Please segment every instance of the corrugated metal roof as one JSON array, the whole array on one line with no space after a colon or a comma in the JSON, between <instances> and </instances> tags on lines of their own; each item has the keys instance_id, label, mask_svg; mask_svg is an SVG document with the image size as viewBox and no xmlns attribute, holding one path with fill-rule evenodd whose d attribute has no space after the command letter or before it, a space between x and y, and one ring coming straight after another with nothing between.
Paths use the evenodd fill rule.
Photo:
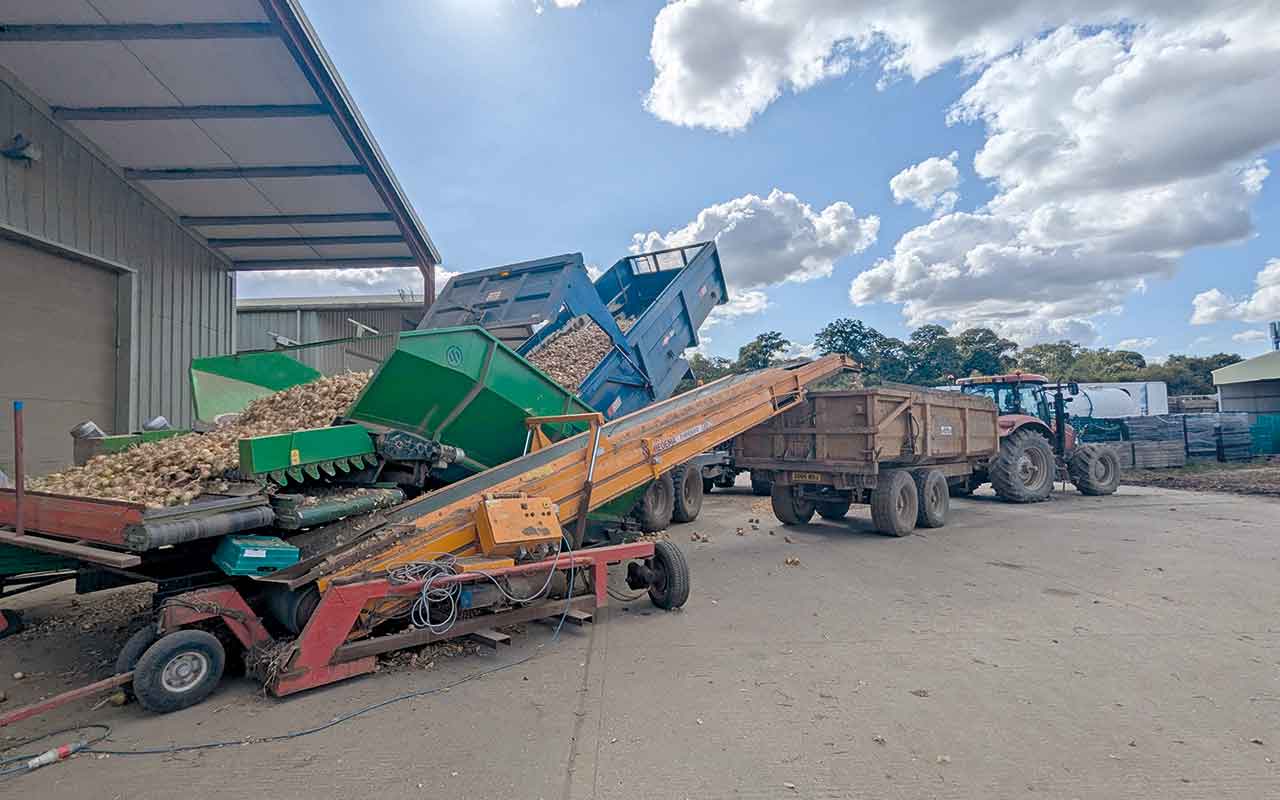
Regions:
<instances>
[{"instance_id":1,"label":"corrugated metal roof","mask_svg":"<svg viewBox=\"0 0 1280 800\"><path fill-rule=\"evenodd\" d=\"M1280 380L1280 351L1273 351L1212 371L1214 385L1223 385L1265 380Z\"/></svg>"},{"instance_id":2,"label":"corrugated metal roof","mask_svg":"<svg viewBox=\"0 0 1280 800\"><path fill-rule=\"evenodd\" d=\"M350 295L344 296L281 298L256 298L236 299L236 311L323 310L392 308L403 309L421 309L425 306L423 298L407 299L398 295L389 294L385 295Z\"/></svg>"},{"instance_id":3,"label":"corrugated metal roof","mask_svg":"<svg viewBox=\"0 0 1280 800\"><path fill-rule=\"evenodd\" d=\"M0 63L48 105L54 118L74 128L121 168L125 177L151 194L228 259L235 269L300 269L379 266L420 266L429 300L435 294L431 271L441 260L296 0L67 0L39 3L0 0Z\"/></svg>"}]
</instances>

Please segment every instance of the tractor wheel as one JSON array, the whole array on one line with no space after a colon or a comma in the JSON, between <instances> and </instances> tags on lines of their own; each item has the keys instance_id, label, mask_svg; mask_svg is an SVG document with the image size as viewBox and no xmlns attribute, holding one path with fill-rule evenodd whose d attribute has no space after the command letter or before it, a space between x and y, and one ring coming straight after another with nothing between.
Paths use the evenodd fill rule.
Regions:
<instances>
[{"instance_id":1,"label":"tractor wheel","mask_svg":"<svg viewBox=\"0 0 1280 800\"><path fill-rule=\"evenodd\" d=\"M1000 451L991 462L988 468L991 484L998 497L1007 502L1018 503L1031 503L1047 500L1051 494L1056 470L1055 456L1051 445L1045 437L1033 430L1022 428L1003 438L1000 444Z\"/></svg>"},{"instance_id":2,"label":"tractor wheel","mask_svg":"<svg viewBox=\"0 0 1280 800\"><path fill-rule=\"evenodd\" d=\"M188 629L174 632L161 637L142 654L134 668L133 691L142 706L152 712L167 713L195 705L207 697L217 686L225 667L225 650L217 637L203 630Z\"/></svg>"},{"instance_id":3,"label":"tractor wheel","mask_svg":"<svg viewBox=\"0 0 1280 800\"><path fill-rule=\"evenodd\" d=\"M877 487L872 491L870 501L873 523L877 531L883 534L899 537L909 535L915 527L918 515L919 499L915 483L910 473L902 470L896 470L882 473Z\"/></svg>"},{"instance_id":4,"label":"tractor wheel","mask_svg":"<svg viewBox=\"0 0 1280 800\"><path fill-rule=\"evenodd\" d=\"M803 499L794 494L790 486L773 484L770 492L772 509L777 519L785 525L799 525L808 523L812 518L816 509L816 504L812 501Z\"/></svg>"},{"instance_id":5,"label":"tractor wheel","mask_svg":"<svg viewBox=\"0 0 1280 800\"><path fill-rule=\"evenodd\" d=\"M703 501L703 483L699 468L684 465L674 468L671 473L674 489L674 497L672 521L678 523L686 523L695 520L699 515Z\"/></svg>"},{"instance_id":6,"label":"tractor wheel","mask_svg":"<svg viewBox=\"0 0 1280 800\"><path fill-rule=\"evenodd\" d=\"M817 512L823 518L829 520L841 520L846 516L851 506L851 502L843 500L834 500L832 501L819 502L817 505Z\"/></svg>"},{"instance_id":7,"label":"tractor wheel","mask_svg":"<svg viewBox=\"0 0 1280 800\"><path fill-rule=\"evenodd\" d=\"M655 543L654 555L649 565L654 575L654 579L648 590L651 601L660 608L669 610L683 606L688 598L690 590L690 580L687 562L679 548L671 542L663 540Z\"/></svg>"},{"instance_id":8,"label":"tractor wheel","mask_svg":"<svg viewBox=\"0 0 1280 800\"><path fill-rule=\"evenodd\" d=\"M643 531L649 533L665 530L670 524L674 510L674 488L672 474L668 472L652 482L636 507L636 513Z\"/></svg>"},{"instance_id":9,"label":"tractor wheel","mask_svg":"<svg viewBox=\"0 0 1280 800\"><path fill-rule=\"evenodd\" d=\"M918 500L917 528L942 528L945 524L949 509L950 494L946 477L939 469L924 469L913 472L912 476L916 485Z\"/></svg>"},{"instance_id":10,"label":"tractor wheel","mask_svg":"<svg viewBox=\"0 0 1280 800\"><path fill-rule=\"evenodd\" d=\"M1082 494L1092 496L1101 496L1115 493L1120 483L1120 467L1118 459L1113 451L1107 448L1085 445L1077 446L1068 463L1068 472L1072 482Z\"/></svg>"},{"instance_id":11,"label":"tractor wheel","mask_svg":"<svg viewBox=\"0 0 1280 800\"><path fill-rule=\"evenodd\" d=\"M715 479L709 478L702 478L702 488L704 494L710 494L713 490L716 484Z\"/></svg>"},{"instance_id":12,"label":"tractor wheel","mask_svg":"<svg viewBox=\"0 0 1280 800\"><path fill-rule=\"evenodd\" d=\"M773 482L762 476L758 477L757 472L753 470L750 474L752 494L758 496L770 496L772 491Z\"/></svg>"}]
</instances>

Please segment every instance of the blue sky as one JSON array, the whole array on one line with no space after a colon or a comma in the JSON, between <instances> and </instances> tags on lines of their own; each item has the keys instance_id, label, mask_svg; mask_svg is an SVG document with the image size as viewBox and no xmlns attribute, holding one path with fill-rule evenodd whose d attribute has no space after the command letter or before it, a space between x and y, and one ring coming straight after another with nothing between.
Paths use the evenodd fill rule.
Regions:
<instances>
[{"instance_id":1,"label":"blue sky","mask_svg":"<svg viewBox=\"0 0 1280 800\"><path fill-rule=\"evenodd\" d=\"M1155 142L1168 109L1153 101L1138 120L1125 120L1100 101L1078 109L1081 90L997 86L1001 69L1022 75L1087 56L1145 58L1167 71L1171 107L1181 86L1212 74L1212 57L1233 68L1270 63L1271 50L1207 11L1165 20L1152 11L1152 35L1142 37L1143 16L1120 20L1103 8L1092 18L1058 18L1051 4L1010 4L1034 12L1027 23L935 18L927 0L912 4L926 25L903 25L869 16L822 19L821 3L792 2L784 16L761 0L756 18L726 0L662 2L583 0L575 7L536 9L533 0L374 0L353 14L349 2L304 0L305 9L451 272L576 251L604 267L628 252L635 234L654 232L669 243L705 209L722 209L690 233L714 233L724 217L738 220L722 244L729 280L740 293L756 291L764 310L721 319L705 331L708 351L729 356L759 331L777 329L803 344L829 319L851 315L900 337L917 323L992 324L1025 343L1066 335L1111 347L1124 340L1151 357L1176 352L1262 352L1266 342L1232 340L1280 309L1280 290L1254 286L1269 259L1280 257L1275 226L1280 197L1273 178L1242 192L1235 175L1276 160L1280 121L1260 119L1273 101L1239 91L1205 111L1230 128L1232 112L1245 107L1238 145L1207 154L1195 174L1167 167L1196 160L1186 141ZM1062 119L1070 174L1143 173L1123 185L1080 187L1017 153L994 153L980 175L974 160L997 131L1008 140ZM910 166L954 153L956 202L924 246L917 241L936 213L894 198L889 180ZM242 295L387 291L404 275L378 273L335 282L300 277L242 279ZM1194 62L1171 63L1168 44L1220 31L1232 44L1207 46ZM823 214L864 226L859 236L840 237L811 223ZM799 233L762 219L809 208ZM1151 124L1146 141L1112 143L1117 131ZM1114 241L1147 234L1171 242L1134 248ZM948 113L968 92L971 115L948 125ZM1096 69L1082 68L1089 92L1108 86ZM826 39L805 39L806 22L837 32ZM1099 234L1097 228L1129 213L1136 218ZM871 241L864 224L874 215L880 222ZM774 188L795 197L765 201ZM1003 205L994 215L983 206L995 198ZM720 205L755 194L730 211ZM791 257L816 259L799 270ZM1160 85L1136 87L1150 98Z\"/></svg>"}]
</instances>

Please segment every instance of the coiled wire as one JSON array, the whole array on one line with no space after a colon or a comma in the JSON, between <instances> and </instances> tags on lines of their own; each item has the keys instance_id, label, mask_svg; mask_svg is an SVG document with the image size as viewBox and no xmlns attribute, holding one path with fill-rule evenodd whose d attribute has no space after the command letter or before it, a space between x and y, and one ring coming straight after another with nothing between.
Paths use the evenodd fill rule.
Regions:
<instances>
[{"instance_id":1,"label":"coiled wire","mask_svg":"<svg viewBox=\"0 0 1280 800\"><path fill-rule=\"evenodd\" d=\"M462 583L438 585L439 580L465 572L458 564L456 556L446 553L430 561L411 562L389 571L388 578L392 583L411 583L421 581L422 585L408 612L410 624L415 628L428 630L434 635L444 635L456 624L459 615ZM489 580L508 601L518 604L528 603L547 595L563 552L572 557L572 546L566 536L562 534L543 585L529 597L519 597L511 593L495 576L484 570L470 570ZM571 582L569 592L573 593Z\"/></svg>"}]
</instances>

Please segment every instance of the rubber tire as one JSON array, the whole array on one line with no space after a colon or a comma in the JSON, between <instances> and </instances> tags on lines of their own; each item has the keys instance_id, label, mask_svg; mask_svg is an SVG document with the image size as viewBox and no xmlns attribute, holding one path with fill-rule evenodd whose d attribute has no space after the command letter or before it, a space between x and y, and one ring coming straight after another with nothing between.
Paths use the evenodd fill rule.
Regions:
<instances>
[{"instance_id":1,"label":"rubber tire","mask_svg":"<svg viewBox=\"0 0 1280 800\"><path fill-rule=\"evenodd\" d=\"M652 569L661 570L665 577L664 586L650 586L648 593L651 601L657 607L668 610L682 607L687 601L690 591L690 581L689 570L686 559L678 547L669 541L662 540L655 543L653 558L650 565Z\"/></svg>"},{"instance_id":2,"label":"rubber tire","mask_svg":"<svg viewBox=\"0 0 1280 800\"><path fill-rule=\"evenodd\" d=\"M924 469L913 472L912 476L916 486L918 499L917 528L940 528L945 525L949 509L950 492L946 476L938 469Z\"/></svg>"},{"instance_id":3,"label":"rubber tire","mask_svg":"<svg viewBox=\"0 0 1280 800\"><path fill-rule=\"evenodd\" d=\"M1121 468L1117 457L1111 449L1087 445L1079 445L1074 451L1068 464L1068 472L1072 482L1081 494L1089 496L1103 496L1116 493L1120 482Z\"/></svg>"},{"instance_id":4,"label":"rubber tire","mask_svg":"<svg viewBox=\"0 0 1280 800\"><path fill-rule=\"evenodd\" d=\"M817 503L817 513L823 518L829 520L841 520L846 516L851 506L851 502L847 501L829 501Z\"/></svg>"},{"instance_id":5,"label":"rubber tire","mask_svg":"<svg viewBox=\"0 0 1280 800\"><path fill-rule=\"evenodd\" d=\"M709 478L702 478L702 488L704 494L710 494L713 490L716 484L715 479Z\"/></svg>"},{"instance_id":6,"label":"rubber tire","mask_svg":"<svg viewBox=\"0 0 1280 800\"><path fill-rule=\"evenodd\" d=\"M2 609L0 613L4 618L6 624L4 629L0 631L0 639L19 634L25 629L25 624L20 613L15 610L7 609Z\"/></svg>"},{"instance_id":7,"label":"rubber tire","mask_svg":"<svg viewBox=\"0 0 1280 800\"><path fill-rule=\"evenodd\" d=\"M671 473L669 472L652 482L636 506L635 513L644 532L651 533L664 530L670 525L674 509L674 487Z\"/></svg>"},{"instance_id":8,"label":"rubber tire","mask_svg":"<svg viewBox=\"0 0 1280 800\"><path fill-rule=\"evenodd\" d=\"M878 485L871 493L870 503L873 523L877 531L885 535L900 537L908 535L914 530L918 515L918 506L919 502L915 482L909 472L902 470L894 470L887 473L882 473Z\"/></svg>"},{"instance_id":9,"label":"rubber tire","mask_svg":"<svg viewBox=\"0 0 1280 800\"><path fill-rule=\"evenodd\" d=\"M1022 428L1003 438L1000 444L1000 451L990 463L988 469L991 484L998 497L1006 502L1017 503L1032 503L1046 501L1051 495L1056 472L1056 461L1052 447L1046 438L1034 430ZM1037 452L1045 465L1045 476L1039 485L1027 486L1018 476L1018 464L1024 453Z\"/></svg>"},{"instance_id":10,"label":"rubber tire","mask_svg":"<svg viewBox=\"0 0 1280 800\"><path fill-rule=\"evenodd\" d=\"M148 625L132 634L119 652L115 665L115 675L133 671L144 652L160 638L153 623ZM127 698L131 700L136 699L131 684L126 684L122 687Z\"/></svg>"},{"instance_id":11,"label":"rubber tire","mask_svg":"<svg viewBox=\"0 0 1280 800\"><path fill-rule=\"evenodd\" d=\"M674 488L672 521L678 523L686 523L694 521L698 516L702 507L704 491L700 468L683 465L673 469L671 474Z\"/></svg>"},{"instance_id":12,"label":"rubber tire","mask_svg":"<svg viewBox=\"0 0 1280 800\"><path fill-rule=\"evenodd\" d=\"M157 713L168 713L195 705L204 700L217 686L225 668L225 650L217 637L203 630L189 629L174 632L161 637L141 655L134 670L133 690L140 704L149 711ZM161 675L166 665L178 654L193 651L203 654L209 660L207 672L194 687L181 693L174 693L164 688L161 682Z\"/></svg>"},{"instance_id":13,"label":"rubber tire","mask_svg":"<svg viewBox=\"0 0 1280 800\"><path fill-rule=\"evenodd\" d=\"M772 509L777 519L784 525L800 525L808 523L812 518L816 510L816 505L813 501L800 499L794 495L789 485L774 484L770 491Z\"/></svg>"},{"instance_id":14,"label":"rubber tire","mask_svg":"<svg viewBox=\"0 0 1280 800\"><path fill-rule=\"evenodd\" d=\"M750 472L752 494L756 496L770 496L772 492L773 482L763 478L757 478L755 471Z\"/></svg>"}]
</instances>

